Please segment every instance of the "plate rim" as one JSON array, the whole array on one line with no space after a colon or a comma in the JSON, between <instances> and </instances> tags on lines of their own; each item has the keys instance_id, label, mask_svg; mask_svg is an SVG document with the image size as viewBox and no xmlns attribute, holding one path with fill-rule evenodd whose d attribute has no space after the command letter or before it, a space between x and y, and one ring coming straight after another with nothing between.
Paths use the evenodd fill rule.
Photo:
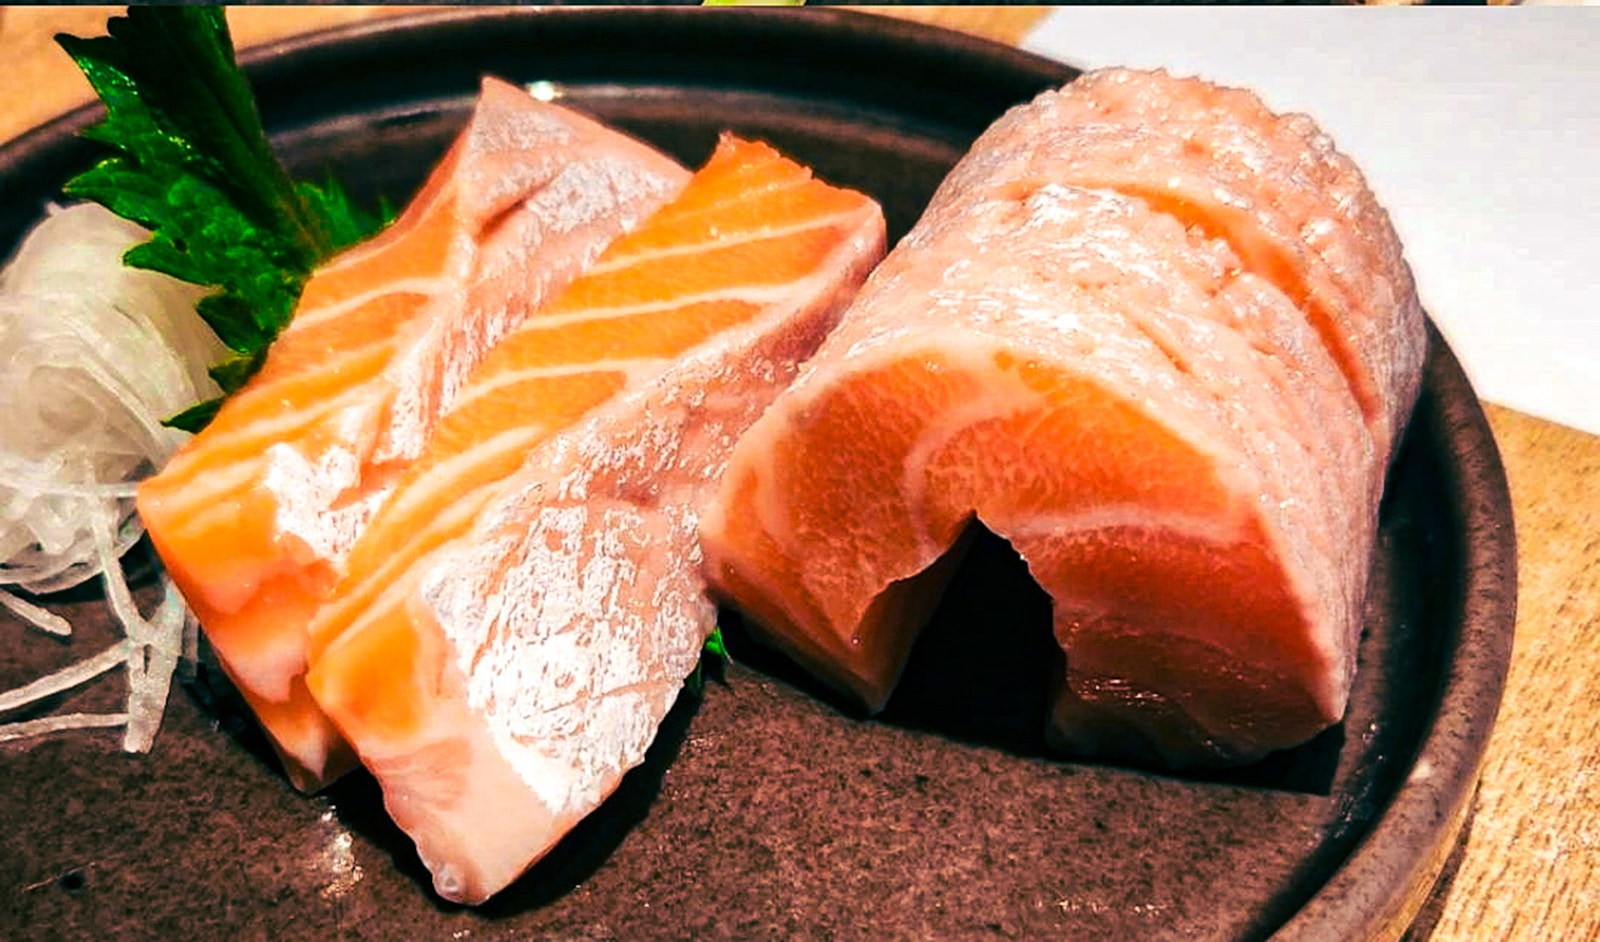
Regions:
<instances>
[{"instance_id":1,"label":"plate rim","mask_svg":"<svg viewBox=\"0 0 1600 942\"><path fill-rule=\"evenodd\" d=\"M1431 424L1439 430L1440 458L1448 489L1443 503L1459 512L1464 581L1456 637L1427 729L1410 764L1410 773L1329 877L1273 934L1274 939L1398 938L1406 931L1432 892L1470 812L1489 739L1501 703L1514 641L1517 561L1515 529L1505 470L1486 414L1458 360L1430 320L1424 387L1433 393L1418 406L1432 408ZM842 32L860 40L938 57L961 57L1036 80L1069 81L1079 73L1075 67L1008 44L921 22L837 8L797 10L745 8L709 11L691 7L482 7L410 13L334 26L246 48L237 57L256 83L294 71L299 62L340 46L388 40L430 29L474 29L491 22L538 19L556 22L684 23L692 16L738 17L753 28L825 35ZM86 103L0 143L0 179L37 152L58 145L104 114L99 102Z\"/></svg>"}]
</instances>

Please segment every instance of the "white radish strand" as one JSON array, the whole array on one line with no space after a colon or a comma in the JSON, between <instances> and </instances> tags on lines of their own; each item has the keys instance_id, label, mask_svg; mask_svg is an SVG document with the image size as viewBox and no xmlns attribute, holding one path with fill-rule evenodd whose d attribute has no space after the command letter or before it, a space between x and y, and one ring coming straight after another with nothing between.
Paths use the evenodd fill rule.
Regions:
<instances>
[{"instance_id":1,"label":"white radish strand","mask_svg":"<svg viewBox=\"0 0 1600 942\"><path fill-rule=\"evenodd\" d=\"M0 604L39 629L48 633L62 637L70 636L72 626L63 618L43 608L33 604L0 588Z\"/></svg>"},{"instance_id":2,"label":"white radish strand","mask_svg":"<svg viewBox=\"0 0 1600 942\"><path fill-rule=\"evenodd\" d=\"M38 719L8 724L0 724L0 743L16 740L23 740L61 731L90 728L113 728L125 725L128 720L127 714L94 714L75 713L55 715Z\"/></svg>"},{"instance_id":3,"label":"white radish strand","mask_svg":"<svg viewBox=\"0 0 1600 942\"><path fill-rule=\"evenodd\" d=\"M163 580L163 600L148 621L136 609L118 560L143 534L133 503L136 480L160 468L187 436L160 421L219 393L205 369L225 352L193 308L208 290L121 264L125 251L149 238L148 232L96 205L85 204L51 211L28 235L0 276L0 458L0 586L15 586L29 593L52 593L102 575L108 602L128 637L116 647L14 691L0 693L0 703L31 702L52 694L31 695L62 679L82 677L65 690L121 663L128 665L129 692L127 714L55 716L0 726L0 741L69 729L125 724L124 749L147 752L158 727L178 659L195 645L189 615L170 581ZM71 633L66 620L0 588L0 604L41 630L58 636Z\"/></svg>"},{"instance_id":4,"label":"white radish strand","mask_svg":"<svg viewBox=\"0 0 1600 942\"><path fill-rule=\"evenodd\" d=\"M99 654L75 663L23 686L0 694L0 714L12 711L74 688L126 662L128 658L129 642L124 640L116 643Z\"/></svg>"}]
</instances>

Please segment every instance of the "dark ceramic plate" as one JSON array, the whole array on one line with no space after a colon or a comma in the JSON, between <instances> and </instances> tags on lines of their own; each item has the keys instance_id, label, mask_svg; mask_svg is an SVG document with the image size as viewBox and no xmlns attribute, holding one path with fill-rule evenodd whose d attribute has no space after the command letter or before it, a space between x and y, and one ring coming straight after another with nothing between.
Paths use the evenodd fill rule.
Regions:
<instances>
[{"instance_id":1,"label":"dark ceramic plate","mask_svg":"<svg viewBox=\"0 0 1600 942\"><path fill-rule=\"evenodd\" d=\"M737 663L671 716L646 766L529 875L485 907L468 911L433 898L409 844L384 815L371 779L355 776L314 800L291 791L223 685L204 669L177 692L152 755L122 756L115 735L85 732L0 750L0 937L12 938L371 939L916 938L1352 938L1401 932L1438 874L1467 808L1509 655L1514 607L1514 546L1507 494L1495 447L1467 380L1435 335L1423 395L1389 484L1357 682L1346 722L1306 746L1247 769L1201 781L1078 762L1047 754L1038 740L1049 642L1047 603L1001 542L979 541L885 716L867 721L842 710L729 624ZM1074 77L1070 69L1008 48L892 21L846 14L659 10L463 13L369 26L282 44L249 57L264 113L282 153L300 174L333 169L365 198L405 199L464 119L480 73L557 82L568 100L698 165L723 128L767 139L833 180L877 195L898 238L971 139L1008 106ZM67 176L92 156L71 134L96 115L86 108L0 149L0 251L7 251ZM11 624L0 625L0 688L83 654L111 636L99 600L89 593L52 600L82 626L71 649ZM68 709L117 708L121 683L111 679L56 705Z\"/></svg>"}]
</instances>

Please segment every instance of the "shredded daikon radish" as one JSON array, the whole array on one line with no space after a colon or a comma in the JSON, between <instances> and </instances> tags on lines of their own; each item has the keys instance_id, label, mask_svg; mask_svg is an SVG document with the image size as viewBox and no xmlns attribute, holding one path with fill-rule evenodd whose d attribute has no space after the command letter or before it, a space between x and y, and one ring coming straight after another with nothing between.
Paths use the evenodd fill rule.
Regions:
<instances>
[{"instance_id":1,"label":"shredded daikon radish","mask_svg":"<svg viewBox=\"0 0 1600 942\"><path fill-rule=\"evenodd\" d=\"M90 725L126 725L125 749L148 751L164 708L174 667L191 640L187 613L176 590L166 581L164 601L148 621L135 608L119 560L143 533L133 503L135 481L161 467L187 434L161 425L161 421L219 392L205 370L225 353L194 307L206 290L163 275L124 267L121 256L150 233L94 204L55 209L28 234L12 261L0 273L0 463L0 584L32 593L51 593L103 575L108 601L127 634L128 713L115 723L110 716L48 718L7 725L5 738ZM57 616L0 588L0 603L43 630L62 635L71 629ZM81 663L99 664L105 653Z\"/></svg>"}]
</instances>

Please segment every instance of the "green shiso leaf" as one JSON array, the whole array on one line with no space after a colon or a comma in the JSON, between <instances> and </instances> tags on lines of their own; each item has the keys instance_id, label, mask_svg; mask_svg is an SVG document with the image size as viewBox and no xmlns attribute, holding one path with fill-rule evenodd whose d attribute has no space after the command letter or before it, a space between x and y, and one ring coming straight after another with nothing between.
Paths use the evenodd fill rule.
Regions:
<instances>
[{"instance_id":1,"label":"green shiso leaf","mask_svg":"<svg viewBox=\"0 0 1600 942\"><path fill-rule=\"evenodd\" d=\"M334 179L320 185L293 181L271 150L247 79L237 65L222 8L200 6L136 7L108 22L108 36L92 38L57 35L57 41L79 66L105 105L107 118L82 133L113 152L65 186L66 195L94 202L152 231L152 239L126 253L124 263L216 289L199 304L198 313L233 354L210 371L225 395L238 390L261 365L267 347L287 325L310 272L336 252L373 234L387 219L360 211ZM209 401L168 420L168 424L195 432L214 416L218 403Z\"/></svg>"}]
</instances>

